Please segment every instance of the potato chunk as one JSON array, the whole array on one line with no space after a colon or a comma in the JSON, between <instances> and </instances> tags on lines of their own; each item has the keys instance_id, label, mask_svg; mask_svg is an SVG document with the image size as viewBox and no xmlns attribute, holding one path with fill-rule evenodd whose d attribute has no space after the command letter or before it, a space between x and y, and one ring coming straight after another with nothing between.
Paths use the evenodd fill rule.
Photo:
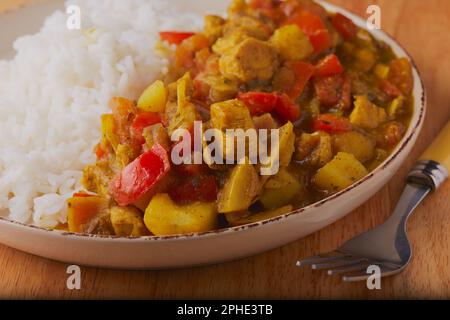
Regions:
<instances>
[{"instance_id":1,"label":"potato chunk","mask_svg":"<svg viewBox=\"0 0 450 320\"><path fill-rule=\"evenodd\" d=\"M181 234L203 232L213 230L217 227L218 221L218 217L215 203L207 203L197 202L192 204L181 206L174 203L168 194L158 194L154 196L146 210L144 220L146 226L154 235L159 236Z\"/></svg>"},{"instance_id":2,"label":"potato chunk","mask_svg":"<svg viewBox=\"0 0 450 320\"><path fill-rule=\"evenodd\" d=\"M116 236L130 237L128 236L137 237L144 236L149 234L149 233L143 222L143 217L140 211L133 207L114 207L110 209L110 215L111 223L113 227Z\"/></svg>"},{"instance_id":3,"label":"potato chunk","mask_svg":"<svg viewBox=\"0 0 450 320\"><path fill-rule=\"evenodd\" d=\"M231 50L227 52L220 58L219 63L220 71L226 78L237 79L243 82L248 82L253 80L258 81L267 81L271 79L275 72L278 66L278 56L275 49L266 42L254 39L255 38L248 38Z\"/></svg>"},{"instance_id":4,"label":"potato chunk","mask_svg":"<svg viewBox=\"0 0 450 320\"><path fill-rule=\"evenodd\" d=\"M219 194L218 205L218 209L220 213L226 213L247 210L251 205L259 194L261 187L258 175L253 165L245 163L247 164L243 164L237 165L233 170L225 185Z\"/></svg>"},{"instance_id":5,"label":"potato chunk","mask_svg":"<svg viewBox=\"0 0 450 320\"><path fill-rule=\"evenodd\" d=\"M370 102L366 96L357 96L356 99L354 109L350 116L350 122L355 125L365 129L374 129L387 120L387 114L385 110L381 108Z\"/></svg>"},{"instance_id":6,"label":"potato chunk","mask_svg":"<svg viewBox=\"0 0 450 320\"><path fill-rule=\"evenodd\" d=\"M138 108L144 111L149 112L154 112L156 113L164 111L166 105L168 92L164 84L160 79L148 87L142 94L138 101Z\"/></svg>"},{"instance_id":7,"label":"potato chunk","mask_svg":"<svg viewBox=\"0 0 450 320\"><path fill-rule=\"evenodd\" d=\"M316 186L325 191L332 192L337 192L346 188L367 175L370 172L356 159L354 155L345 152L341 152L336 155L334 159L318 171L313 180Z\"/></svg>"},{"instance_id":8,"label":"potato chunk","mask_svg":"<svg viewBox=\"0 0 450 320\"><path fill-rule=\"evenodd\" d=\"M265 209L271 210L279 208L288 204L296 195L301 195L302 187L299 181L285 169L282 168L278 174L268 180L260 197L260 200L263 205Z\"/></svg>"},{"instance_id":9,"label":"potato chunk","mask_svg":"<svg viewBox=\"0 0 450 320\"><path fill-rule=\"evenodd\" d=\"M309 40L308 36L296 25L286 25L276 30L273 36L271 37L270 42L277 50L281 58L286 61L302 60L308 57L313 53L314 49Z\"/></svg>"},{"instance_id":10,"label":"potato chunk","mask_svg":"<svg viewBox=\"0 0 450 320\"><path fill-rule=\"evenodd\" d=\"M287 167L290 163L295 150L295 136L293 123L289 122L279 129L280 139L279 149L280 161L280 166Z\"/></svg>"},{"instance_id":11,"label":"potato chunk","mask_svg":"<svg viewBox=\"0 0 450 320\"><path fill-rule=\"evenodd\" d=\"M355 131L344 133L333 136L333 142L334 150L338 152L344 152L352 154L361 162L364 163L374 158L375 152L376 141L373 139L367 136Z\"/></svg>"},{"instance_id":12,"label":"potato chunk","mask_svg":"<svg viewBox=\"0 0 450 320\"><path fill-rule=\"evenodd\" d=\"M75 197L68 199L68 212L67 216L68 222L68 228L70 232L80 233L84 232L90 222L100 215L103 210L107 207L107 201L103 198L96 196L89 196L87 197Z\"/></svg>"}]
</instances>

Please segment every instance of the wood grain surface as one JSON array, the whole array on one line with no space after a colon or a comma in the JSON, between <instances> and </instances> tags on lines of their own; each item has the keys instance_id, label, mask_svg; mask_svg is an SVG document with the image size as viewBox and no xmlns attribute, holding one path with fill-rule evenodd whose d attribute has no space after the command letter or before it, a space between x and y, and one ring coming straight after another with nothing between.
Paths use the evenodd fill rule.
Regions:
<instances>
[{"instance_id":1,"label":"wood grain surface","mask_svg":"<svg viewBox=\"0 0 450 320\"><path fill-rule=\"evenodd\" d=\"M364 205L340 221L315 234L279 249L244 260L213 266L172 271L141 272L112 271L93 268L82 268L82 289L77 291L71 291L66 288L66 265L26 254L0 245L0 298L235 298L335 298L376 299L399 298L450 298L450 196L450 183L428 198L415 213L409 224L409 233L414 252L412 263L401 275L382 280L382 290L369 291L365 283L347 284L325 274L295 267L297 259L333 249L348 239L383 222L389 215L400 196L408 170L450 117L450 18L450 0L331 0L330 2L340 5L362 16L366 16L366 8L371 4L378 4L382 10L382 27L396 38L411 53L421 72L428 92L428 112L424 129L413 152L401 170L386 187ZM28 0L0 0L0 11Z\"/></svg>"}]
</instances>

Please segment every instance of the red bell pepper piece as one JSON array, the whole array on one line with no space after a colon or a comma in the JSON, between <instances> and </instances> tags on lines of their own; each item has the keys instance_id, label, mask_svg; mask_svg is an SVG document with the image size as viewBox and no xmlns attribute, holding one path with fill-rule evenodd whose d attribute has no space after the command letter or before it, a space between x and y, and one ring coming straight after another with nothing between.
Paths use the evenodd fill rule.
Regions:
<instances>
[{"instance_id":1,"label":"red bell pepper piece","mask_svg":"<svg viewBox=\"0 0 450 320\"><path fill-rule=\"evenodd\" d=\"M73 193L73 198L84 198L95 197L96 195L89 194L84 192Z\"/></svg>"},{"instance_id":2,"label":"red bell pepper piece","mask_svg":"<svg viewBox=\"0 0 450 320\"><path fill-rule=\"evenodd\" d=\"M187 180L183 183L172 188L169 194L174 201L178 203L186 203L199 201L204 202L212 202L217 200L218 188L217 182L214 176L210 175L201 175L199 176L195 176Z\"/></svg>"},{"instance_id":3,"label":"red bell pepper piece","mask_svg":"<svg viewBox=\"0 0 450 320\"><path fill-rule=\"evenodd\" d=\"M298 99L302 94L306 86L311 78L314 74L315 70L314 66L308 63L300 61L294 61L286 63L286 67L291 70L294 74L294 81L291 88L286 91L286 92L292 100Z\"/></svg>"},{"instance_id":4,"label":"red bell pepper piece","mask_svg":"<svg viewBox=\"0 0 450 320\"><path fill-rule=\"evenodd\" d=\"M156 113L149 112L145 112L137 115L134 120L131 126L132 136L139 144L143 144L145 141L143 134L144 129L155 124L161 123L161 117Z\"/></svg>"},{"instance_id":5,"label":"red bell pepper piece","mask_svg":"<svg viewBox=\"0 0 450 320\"><path fill-rule=\"evenodd\" d=\"M289 121L293 122L297 121L300 117L300 107L295 104L294 104L292 100L288 95L284 94L280 94L278 100L277 104L274 111L278 117L279 118L284 121Z\"/></svg>"},{"instance_id":6,"label":"red bell pepper piece","mask_svg":"<svg viewBox=\"0 0 450 320\"><path fill-rule=\"evenodd\" d=\"M358 28L350 19L343 15L339 13L335 15L331 18L331 20L332 24L338 32L342 35L345 40L350 40L356 37L358 29Z\"/></svg>"},{"instance_id":7,"label":"red bell pepper piece","mask_svg":"<svg viewBox=\"0 0 450 320\"><path fill-rule=\"evenodd\" d=\"M120 174L113 179L110 186L110 191L117 203L121 206L126 206L135 202L151 190L166 176L170 169L170 163L167 151L160 144L155 144L151 150L143 154L123 169Z\"/></svg>"},{"instance_id":8,"label":"red bell pepper piece","mask_svg":"<svg viewBox=\"0 0 450 320\"><path fill-rule=\"evenodd\" d=\"M352 126L349 120L345 118L340 117L330 114L324 114L319 116L313 120L313 124L312 126L314 131L323 131L329 133L344 133L352 130Z\"/></svg>"},{"instance_id":9,"label":"red bell pepper piece","mask_svg":"<svg viewBox=\"0 0 450 320\"><path fill-rule=\"evenodd\" d=\"M318 54L331 47L332 43L332 40L329 32L320 16L311 12L305 11L296 11L291 17L286 20L285 25L290 24L294 24L298 25L301 30L308 36L310 41L314 48L314 52Z\"/></svg>"},{"instance_id":10,"label":"red bell pepper piece","mask_svg":"<svg viewBox=\"0 0 450 320\"><path fill-rule=\"evenodd\" d=\"M289 121L294 122L298 120L300 116L300 110L298 106L294 104L291 98L286 94L273 93L251 92L246 93L242 93L238 95L238 99L242 101L249 108L252 115L261 115L265 113L274 113L277 117L283 121Z\"/></svg>"},{"instance_id":11,"label":"red bell pepper piece","mask_svg":"<svg viewBox=\"0 0 450 320\"><path fill-rule=\"evenodd\" d=\"M272 112L277 105L279 99L278 95L272 93L254 92L250 92L246 93L240 93L237 98L245 104L248 108L252 116L258 116L263 114Z\"/></svg>"},{"instance_id":12,"label":"red bell pepper piece","mask_svg":"<svg viewBox=\"0 0 450 320\"><path fill-rule=\"evenodd\" d=\"M343 75L333 75L335 76L323 77L318 77L314 79L314 87L317 97L322 105L328 107L332 107L339 103L342 96L342 91L344 83L344 79Z\"/></svg>"},{"instance_id":13,"label":"red bell pepper piece","mask_svg":"<svg viewBox=\"0 0 450 320\"><path fill-rule=\"evenodd\" d=\"M330 76L338 74L341 74L344 70L344 69L338 57L334 54L330 54L321 60L316 66L315 76L322 76L320 77Z\"/></svg>"},{"instance_id":14,"label":"red bell pepper piece","mask_svg":"<svg viewBox=\"0 0 450 320\"><path fill-rule=\"evenodd\" d=\"M189 38L191 37L196 33L188 32L178 32L169 31L165 32L159 32L161 40L166 41L170 44L173 45L173 44L177 45L181 44L184 40Z\"/></svg>"},{"instance_id":15,"label":"red bell pepper piece","mask_svg":"<svg viewBox=\"0 0 450 320\"><path fill-rule=\"evenodd\" d=\"M95 154L98 160L102 159L106 154L106 152L103 148L101 144L99 144L101 143L97 144L94 151L95 151Z\"/></svg>"}]
</instances>

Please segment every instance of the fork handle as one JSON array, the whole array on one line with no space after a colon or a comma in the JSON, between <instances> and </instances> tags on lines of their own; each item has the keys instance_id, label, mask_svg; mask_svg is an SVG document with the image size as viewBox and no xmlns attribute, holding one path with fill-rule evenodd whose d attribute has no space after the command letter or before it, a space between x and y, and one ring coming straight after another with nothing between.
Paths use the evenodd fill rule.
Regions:
<instances>
[{"instance_id":1,"label":"fork handle","mask_svg":"<svg viewBox=\"0 0 450 320\"><path fill-rule=\"evenodd\" d=\"M433 190L439 188L442 183L448 178L450 169L450 122L449 122L422 156L421 159L411 171L408 177L408 182L416 183L428 186Z\"/></svg>"}]
</instances>

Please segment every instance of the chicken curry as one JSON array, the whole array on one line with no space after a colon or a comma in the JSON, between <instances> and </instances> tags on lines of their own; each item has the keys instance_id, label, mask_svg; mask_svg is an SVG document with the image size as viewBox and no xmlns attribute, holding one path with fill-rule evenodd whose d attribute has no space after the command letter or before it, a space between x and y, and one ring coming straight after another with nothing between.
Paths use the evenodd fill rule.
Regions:
<instances>
[{"instance_id":1,"label":"chicken curry","mask_svg":"<svg viewBox=\"0 0 450 320\"><path fill-rule=\"evenodd\" d=\"M404 136L412 111L413 76L409 59L396 57L390 47L356 25L344 15L330 13L311 0L233 0L229 8L227 19L212 15L206 16L204 30L198 33L161 32L161 46L170 52L171 66L167 75L149 86L136 102L117 96L110 101L111 113L101 116L102 139L95 149L97 161L85 168L82 182L85 189L68 200L68 230L72 232L129 237L153 235L160 236L201 232L247 224L279 216L313 203L348 187L365 176L384 161ZM279 170L274 176L261 176L256 165L246 162L235 164L174 164L170 157L171 151L178 144L169 137L180 127L191 131L195 121L201 121L205 127L224 131L228 129L280 129Z\"/></svg>"}]
</instances>

